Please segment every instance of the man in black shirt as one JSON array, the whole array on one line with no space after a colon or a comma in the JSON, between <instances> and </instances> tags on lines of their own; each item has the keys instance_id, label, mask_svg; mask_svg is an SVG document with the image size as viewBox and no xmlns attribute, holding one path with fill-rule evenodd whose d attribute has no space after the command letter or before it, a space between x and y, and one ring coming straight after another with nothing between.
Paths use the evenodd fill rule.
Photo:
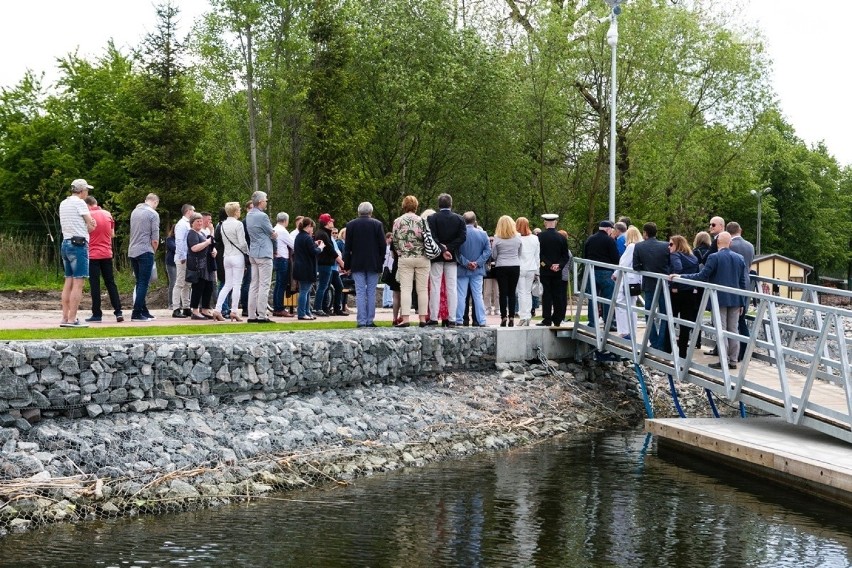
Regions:
<instances>
[{"instance_id":1,"label":"man in black shirt","mask_svg":"<svg viewBox=\"0 0 852 568\"><path fill-rule=\"evenodd\" d=\"M619 256L616 243L610 234L614 226L610 220L604 220L599 223L598 231L587 239L584 245L583 255L585 259L615 265L619 264ZM595 267L593 276L596 293L599 299L613 300L614 283L612 279L613 270L601 267ZM590 326L594 327L596 322L593 303L588 302L588 321ZM605 323L611 306L602 303L602 315ZM592 285L591 277L588 284Z\"/></svg>"},{"instance_id":2,"label":"man in black shirt","mask_svg":"<svg viewBox=\"0 0 852 568\"><path fill-rule=\"evenodd\" d=\"M543 321L535 325L542 326L554 326L558 327L565 318L567 306L567 287L562 278L562 270L569 261L570 255L567 239L556 231L556 224L559 216L555 214L543 214L545 229L538 235L540 246L540 281L542 285L542 309Z\"/></svg>"}]
</instances>

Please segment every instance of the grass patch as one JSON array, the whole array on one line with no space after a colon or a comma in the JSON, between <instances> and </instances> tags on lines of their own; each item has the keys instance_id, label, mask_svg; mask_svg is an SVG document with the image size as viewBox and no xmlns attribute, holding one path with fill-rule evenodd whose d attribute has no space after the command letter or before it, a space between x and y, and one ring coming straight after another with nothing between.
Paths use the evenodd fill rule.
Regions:
<instances>
[{"instance_id":1,"label":"grass patch","mask_svg":"<svg viewBox=\"0 0 852 568\"><path fill-rule=\"evenodd\" d=\"M101 339L116 338L196 336L207 335L223 335L243 333L274 332L282 333L289 332L342 329L356 329L355 322L318 322L276 323L263 324L246 323L197 325L173 325L143 326L130 323L118 326L101 327L94 324L88 328L59 328L40 329L0 330L0 341L20 341L74 339ZM390 327L390 322L375 322L380 327Z\"/></svg>"}]
</instances>

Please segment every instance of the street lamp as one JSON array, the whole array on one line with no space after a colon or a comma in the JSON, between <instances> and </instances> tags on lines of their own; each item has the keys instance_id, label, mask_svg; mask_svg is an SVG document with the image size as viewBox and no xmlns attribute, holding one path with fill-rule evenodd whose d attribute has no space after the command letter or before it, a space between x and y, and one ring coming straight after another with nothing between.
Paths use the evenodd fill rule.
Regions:
<instances>
[{"instance_id":1,"label":"street lamp","mask_svg":"<svg viewBox=\"0 0 852 568\"><path fill-rule=\"evenodd\" d=\"M615 194L616 172L616 99L617 89L616 66L616 55L618 39L618 31L617 18L621 11L621 4L626 0L605 0L611 9L609 29L607 33L607 41L611 49L611 81L610 85L611 91L610 125L609 172L609 219L615 222Z\"/></svg>"},{"instance_id":2,"label":"street lamp","mask_svg":"<svg viewBox=\"0 0 852 568\"><path fill-rule=\"evenodd\" d=\"M761 235L762 213L762 197L771 190L771 187L767 187L760 190L751 190L750 194L757 197L758 202L757 217L757 234L756 253L759 257L761 254Z\"/></svg>"}]
</instances>

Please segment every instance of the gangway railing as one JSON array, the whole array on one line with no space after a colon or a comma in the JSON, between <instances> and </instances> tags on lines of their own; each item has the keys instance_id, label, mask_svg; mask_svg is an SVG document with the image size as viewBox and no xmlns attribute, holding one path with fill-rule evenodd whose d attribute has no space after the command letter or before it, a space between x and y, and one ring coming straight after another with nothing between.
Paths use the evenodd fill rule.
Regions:
<instances>
[{"instance_id":1,"label":"gangway railing","mask_svg":"<svg viewBox=\"0 0 852 568\"><path fill-rule=\"evenodd\" d=\"M668 275L636 271L618 266L575 258L575 270L583 272L575 292L576 310L571 337L591 345L596 349L630 359L636 364L656 369L679 380L697 384L733 402L740 402L781 417L790 423L813 428L852 443L852 334L847 326L852 325L852 309L819 304L820 294L852 298L852 292L806 284L752 276L753 280L782 285L801 293L801 299L785 298L753 290L742 290L691 280L683 282L702 290L697 319L693 321L672 315L672 295ZM719 307L719 292L738 295L747 305L747 336L723 328ZM639 275L654 282L648 305L643 305L627 292L627 274ZM611 329L617 309L626 310L628 323L634 315L647 318L644 332L633 328L626 339ZM594 268L612 271L615 287L613 297L601 297L595 288ZM708 359L696 346L700 333L707 341L714 337L722 369L711 368ZM727 341L730 337L740 341L741 362L733 369L727 365ZM654 346L650 342L653 326L668 330L667 342ZM679 355L677 340L678 332L691 334L684 358ZM594 326L580 321L590 305L593 316L608 311L606 318L594 317Z\"/></svg>"}]
</instances>

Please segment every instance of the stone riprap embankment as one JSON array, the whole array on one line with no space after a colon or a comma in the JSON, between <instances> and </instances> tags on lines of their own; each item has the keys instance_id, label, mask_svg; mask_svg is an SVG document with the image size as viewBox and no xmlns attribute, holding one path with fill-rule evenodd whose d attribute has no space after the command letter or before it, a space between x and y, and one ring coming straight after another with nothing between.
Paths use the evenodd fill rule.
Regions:
<instances>
[{"instance_id":1,"label":"stone riprap embankment","mask_svg":"<svg viewBox=\"0 0 852 568\"><path fill-rule=\"evenodd\" d=\"M334 480L344 482L363 475L521 445L562 434L606 428L630 428L640 423L644 412L630 365L621 363L567 362L493 364L494 334L493 330L418 330L408 335L395 330L377 331L368 336L344 331L130 343L117 342L7 345L2 356L14 360L13 373L49 401L62 399L69 408L43 412L42 420L18 429L14 424L0 428L0 534L42 526L47 523L179 510L263 497L273 491L305 487ZM75 389L56 386L58 381L138 392L113 403L82 399L92 389L79 390L80 399L65 397ZM659 415L666 415L665 377L649 377L649 384L660 399L655 405ZM62 366L61 377L35 390L45 369ZM96 362L104 366L100 374L111 373L109 387L92 368ZM12 353L41 355L23 363ZM79 360L77 373L68 359L72 353ZM175 394L156 385L171 381ZM359 369L357 380L343 370ZM87 370L97 378L79 381ZM701 405L700 389L690 398ZM134 402L154 402L143 409ZM228 368L230 381L219 370Z\"/></svg>"},{"instance_id":2,"label":"stone riprap embankment","mask_svg":"<svg viewBox=\"0 0 852 568\"><path fill-rule=\"evenodd\" d=\"M400 334L391 329L368 334L342 330L322 333L198 336L188 339L151 338L133 341L79 341L6 344L0 347L0 426L15 426L24 430L41 416L95 417L105 414L214 407L221 402L245 402L252 399L271 400L288 393L320 388L335 388L368 380L384 380L452 370L473 370L494 367L495 330L468 330L450 334L437 331Z\"/></svg>"}]
</instances>

